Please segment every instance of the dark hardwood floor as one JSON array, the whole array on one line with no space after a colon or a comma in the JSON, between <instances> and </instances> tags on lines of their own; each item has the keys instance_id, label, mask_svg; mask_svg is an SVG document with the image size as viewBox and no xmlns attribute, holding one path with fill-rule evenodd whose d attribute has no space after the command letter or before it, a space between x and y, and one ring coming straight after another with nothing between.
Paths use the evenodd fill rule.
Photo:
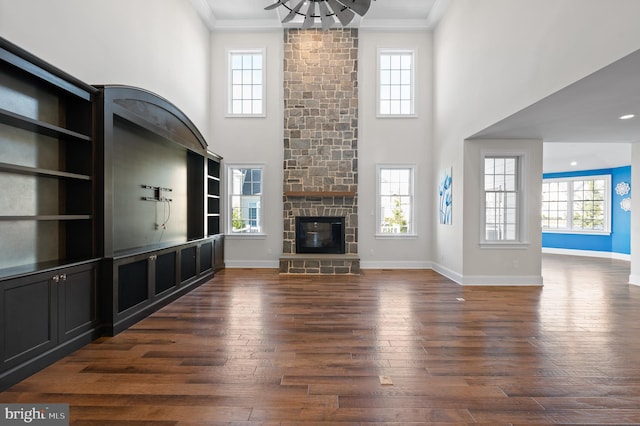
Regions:
<instances>
[{"instance_id":1,"label":"dark hardwood floor","mask_svg":"<svg viewBox=\"0 0 640 426\"><path fill-rule=\"evenodd\" d=\"M274 270L224 270L208 283L117 336L100 339L0 394L0 402L70 403L72 425L321 424L369 424L373 423L422 424L640 424L640 288L627 285L629 263L622 261L544 255L545 287L461 287L431 271L364 271L363 276L281 276Z\"/></svg>"}]
</instances>

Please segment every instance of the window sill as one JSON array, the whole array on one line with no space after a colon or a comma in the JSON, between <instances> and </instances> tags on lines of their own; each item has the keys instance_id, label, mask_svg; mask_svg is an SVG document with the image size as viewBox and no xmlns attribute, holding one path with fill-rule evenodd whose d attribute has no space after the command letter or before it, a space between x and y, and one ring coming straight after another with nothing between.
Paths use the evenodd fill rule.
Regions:
<instances>
[{"instance_id":1,"label":"window sill","mask_svg":"<svg viewBox=\"0 0 640 426\"><path fill-rule=\"evenodd\" d=\"M266 114L227 114L226 113L225 118L266 118Z\"/></svg>"},{"instance_id":2,"label":"window sill","mask_svg":"<svg viewBox=\"0 0 640 426\"><path fill-rule=\"evenodd\" d=\"M565 230L542 230L542 234L565 234L578 235L582 235L589 236L587 235L600 236L610 236L612 231L587 231Z\"/></svg>"},{"instance_id":3,"label":"window sill","mask_svg":"<svg viewBox=\"0 0 640 426\"><path fill-rule=\"evenodd\" d=\"M419 236L416 234L389 234L387 233L383 234L379 234L379 233L375 235L376 240L377 239L415 239Z\"/></svg>"},{"instance_id":4,"label":"window sill","mask_svg":"<svg viewBox=\"0 0 640 426\"><path fill-rule=\"evenodd\" d=\"M225 235L225 239L235 239L239 240L248 239L265 239L267 238L267 234L263 233L226 233Z\"/></svg>"},{"instance_id":5,"label":"window sill","mask_svg":"<svg viewBox=\"0 0 640 426\"><path fill-rule=\"evenodd\" d=\"M479 243L480 249L508 249L525 250L529 248L529 242L507 241L506 242L500 241L484 241Z\"/></svg>"},{"instance_id":6,"label":"window sill","mask_svg":"<svg viewBox=\"0 0 640 426\"><path fill-rule=\"evenodd\" d=\"M414 113L415 114L379 114L379 113L375 116L378 118L386 119L388 118L392 119L397 118L418 118L418 115Z\"/></svg>"}]
</instances>

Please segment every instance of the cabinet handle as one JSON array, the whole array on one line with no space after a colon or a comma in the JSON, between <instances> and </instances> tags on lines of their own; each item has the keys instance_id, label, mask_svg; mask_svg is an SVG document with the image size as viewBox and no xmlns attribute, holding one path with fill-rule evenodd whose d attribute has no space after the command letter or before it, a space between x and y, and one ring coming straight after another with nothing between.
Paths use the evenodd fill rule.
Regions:
<instances>
[{"instance_id":1,"label":"cabinet handle","mask_svg":"<svg viewBox=\"0 0 640 426\"><path fill-rule=\"evenodd\" d=\"M157 259L157 255L151 255L150 257L149 255L149 260L155 261Z\"/></svg>"},{"instance_id":2,"label":"cabinet handle","mask_svg":"<svg viewBox=\"0 0 640 426\"><path fill-rule=\"evenodd\" d=\"M60 274L60 280L65 281L66 281L67 277L66 274Z\"/></svg>"},{"instance_id":3,"label":"cabinet handle","mask_svg":"<svg viewBox=\"0 0 640 426\"><path fill-rule=\"evenodd\" d=\"M52 280L57 283L58 283L60 279L59 275L56 275L52 277Z\"/></svg>"}]
</instances>

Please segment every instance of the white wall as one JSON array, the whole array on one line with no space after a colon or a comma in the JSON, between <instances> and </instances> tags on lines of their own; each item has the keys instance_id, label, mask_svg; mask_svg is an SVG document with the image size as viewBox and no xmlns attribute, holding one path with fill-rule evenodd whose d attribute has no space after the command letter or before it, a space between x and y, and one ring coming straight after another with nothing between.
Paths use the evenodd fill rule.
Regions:
<instances>
[{"instance_id":1,"label":"white wall","mask_svg":"<svg viewBox=\"0 0 640 426\"><path fill-rule=\"evenodd\" d=\"M631 222L631 244L630 248L631 254L631 263L629 283L635 285L640 286L640 220L637 220L640 209L640 197L635 197L632 191ZM632 146L631 164L632 176L631 188L640 188L640 143L634 143Z\"/></svg>"},{"instance_id":2,"label":"white wall","mask_svg":"<svg viewBox=\"0 0 640 426\"><path fill-rule=\"evenodd\" d=\"M604 5L600 0L453 0L434 34L435 88L436 104L435 109L434 170L453 165L453 226L434 225L434 258L437 270L461 281L467 276L483 275L486 258L480 254L476 229L465 229L469 221L462 214L478 215L479 204L468 205L467 196L477 189L465 187L465 139L480 130L640 48L640 26L636 24L640 11L640 2L633 0L611 0ZM495 265L494 275L513 276L512 261L519 261L519 254L506 252L503 266ZM535 259L529 264L518 262L523 275L534 266Z\"/></svg>"},{"instance_id":3,"label":"white wall","mask_svg":"<svg viewBox=\"0 0 640 426\"><path fill-rule=\"evenodd\" d=\"M433 97L432 82L433 58L431 33L424 31L391 32L367 30L359 31L359 132L358 149L359 183L358 190L359 212L359 252L362 268L429 268L431 264L431 224L435 217L431 194L435 193L432 165L432 101ZM376 238L376 167L378 163L397 164L413 164L417 165L415 180L416 238ZM377 50L380 48L414 49L416 53L416 87L417 91L416 108L417 118L376 118L377 79Z\"/></svg>"},{"instance_id":4,"label":"white wall","mask_svg":"<svg viewBox=\"0 0 640 426\"><path fill-rule=\"evenodd\" d=\"M433 214L429 194L433 190L431 165L432 69L432 41L429 32L390 33L361 30L359 37L359 137L358 144L359 186L359 253L363 268L380 267L421 268L430 267L430 236ZM226 163L265 163L267 168L265 176L265 225L266 237L260 238L226 236L225 260L227 267L277 267L282 250L282 168L283 156L282 75L283 35L281 30L248 32L212 32L212 134L216 135L214 144ZM418 237L409 239L375 239L376 163L405 163L417 165L417 221ZM418 70L417 87L419 91L418 118L400 119L377 119L376 114L377 48L415 48L417 52ZM226 50L226 49L267 48L267 118L225 118L226 98Z\"/></svg>"},{"instance_id":5,"label":"white wall","mask_svg":"<svg viewBox=\"0 0 640 426\"><path fill-rule=\"evenodd\" d=\"M156 93L172 102L190 118L207 139L209 102L209 31L193 9L189 0L0 0L0 36L85 82L91 84L122 84L140 87Z\"/></svg>"},{"instance_id":6,"label":"white wall","mask_svg":"<svg viewBox=\"0 0 640 426\"><path fill-rule=\"evenodd\" d=\"M464 223L464 258L473 259L475 267L469 267L470 262L465 262L465 267L461 283L467 285L481 285L485 284L504 285L542 285L541 268L541 224L540 217L542 174L542 140L467 140L464 149ZM508 155L516 155L520 157L520 184L523 207L519 221L522 225L521 244L511 245L507 248L487 247L480 249L478 243L484 230L480 206L484 195L483 180L478 177L483 175L483 160L485 154Z\"/></svg>"},{"instance_id":7,"label":"white wall","mask_svg":"<svg viewBox=\"0 0 640 426\"><path fill-rule=\"evenodd\" d=\"M232 236L227 234L225 242L225 262L227 267L263 267L276 268L282 251L283 227L282 197L283 193L283 79L283 32L278 30L248 32L218 31L211 33L211 134L215 135L212 141L213 149L224 157L223 164L265 164L263 196L264 228L265 236ZM253 48L264 48L266 52L266 117L247 118L225 117L227 103L227 61L228 49L250 49Z\"/></svg>"}]
</instances>

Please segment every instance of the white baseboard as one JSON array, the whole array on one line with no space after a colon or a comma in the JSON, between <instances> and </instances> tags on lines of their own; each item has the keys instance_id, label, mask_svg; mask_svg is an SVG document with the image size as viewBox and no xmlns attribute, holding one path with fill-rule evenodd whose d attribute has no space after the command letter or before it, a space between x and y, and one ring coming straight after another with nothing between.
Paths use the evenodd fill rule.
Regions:
<instances>
[{"instance_id":1,"label":"white baseboard","mask_svg":"<svg viewBox=\"0 0 640 426\"><path fill-rule=\"evenodd\" d=\"M631 256L627 254L618 253L612 252L600 251L582 250L570 249L548 248L542 248L542 253L554 254L567 255L589 257L602 258L631 261Z\"/></svg>"},{"instance_id":2,"label":"white baseboard","mask_svg":"<svg viewBox=\"0 0 640 426\"><path fill-rule=\"evenodd\" d=\"M464 276L462 284L464 286L543 286L543 276Z\"/></svg>"},{"instance_id":3,"label":"white baseboard","mask_svg":"<svg viewBox=\"0 0 640 426\"><path fill-rule=\"evenodd\" d=\"M239 269L243 268L260 269L279 269L279 260L231 260L225 259L225 267L231 269L235 268Z\"/></svg>"},{"instance_id":4,"label":"white baseboard","mask_svg":"<svg viewBox=\"0 0 640 426\"><path fill-rule=\"evenodd\" d=\"M361 269L408 269L425 270L432 269L432 262L424 261L362 261L361 259L360 265Z\"/></svg>"},{"instance_id":5,"label":"white baseboard","mask_svg":"<svg viewBox=\"0 0 640 426\"><path fill-rule=\"evenodd\" d=\"M433 264L433 270L463 286L543 286L543 280L542 276L464 276L443 266L438 264Z\"/></svg>"},{"instance_id":6,"label":"white baseboard","mask_svg":"<svg viewBox=\"0 0 640 426\"><path fill-rule=\"evenodd\" d=\"M463 280L463 276L460 274L454 271L439 264L435 263L433 265L433 270L451 280L458 284L462 284Z\"/></svg>"}]
</instances>

